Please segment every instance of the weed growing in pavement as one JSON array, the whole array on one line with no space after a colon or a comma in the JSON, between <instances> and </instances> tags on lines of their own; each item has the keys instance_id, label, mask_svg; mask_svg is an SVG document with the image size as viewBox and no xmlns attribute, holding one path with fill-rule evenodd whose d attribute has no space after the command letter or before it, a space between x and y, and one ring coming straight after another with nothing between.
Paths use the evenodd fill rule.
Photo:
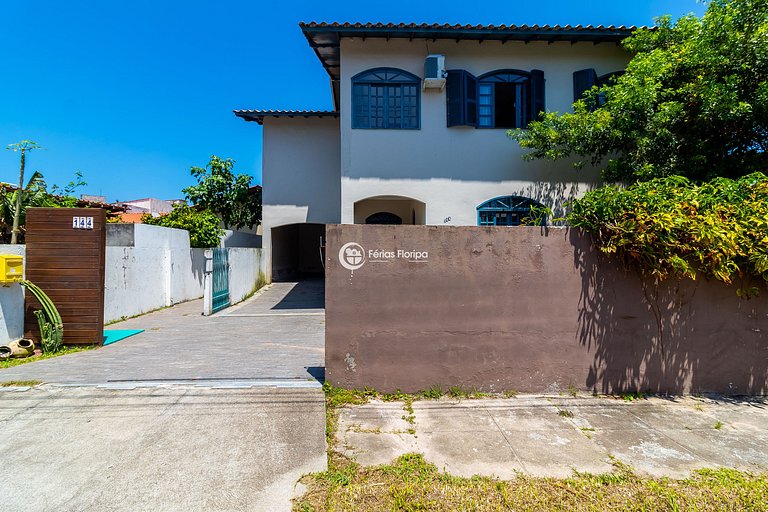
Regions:
<instances>
[{"instance_id":1,"label":"weed growing in pavement","mask_svg":"<svg viewBox=\"0 0 768 512\"><path fill-rule=\"evenodd\" d=\"M42 381L36 380L13 380L9 381L0 382L0 387L31 387L36 386L43 383Z\"/></svg>"},{"instance_id":2,"label":"weed growing in pavement","mask_svg":"<svg viewBox=\"0 0 768 512\"><path fill-rule=\"evenodd\" d=\"M432 400L436 400L441 398L445 394L440 386L433 386L425 390L420 393L421 397Z\"/></svg>"},{"instance_id":3,"label":"weed growing in pavement","mask_svg":"<svg viewBox=\"0 0 768 512\"><path fill-rule=\"evenodd\" d=\"M720 430L724 426L722 422L718 420L714 425L713 428L717 430Z\"/></svg>"}]
</instances>

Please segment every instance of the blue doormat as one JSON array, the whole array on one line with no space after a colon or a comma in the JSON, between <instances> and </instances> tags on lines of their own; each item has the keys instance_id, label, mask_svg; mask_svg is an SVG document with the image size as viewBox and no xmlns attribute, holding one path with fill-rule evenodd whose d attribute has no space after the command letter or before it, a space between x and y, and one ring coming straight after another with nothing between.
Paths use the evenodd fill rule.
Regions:
<instances>
[{"instance_id":1,"label":"blue doormat","mask_svg":"<svg viewBox=\"0 0 768 512\"><path fill-rule=\"evenodd\" d=\"M116 342L128 337L144 332L144 329L138 330L104 330L104 338L103 345L105 346Z\"/></svg>"}]
</instances>

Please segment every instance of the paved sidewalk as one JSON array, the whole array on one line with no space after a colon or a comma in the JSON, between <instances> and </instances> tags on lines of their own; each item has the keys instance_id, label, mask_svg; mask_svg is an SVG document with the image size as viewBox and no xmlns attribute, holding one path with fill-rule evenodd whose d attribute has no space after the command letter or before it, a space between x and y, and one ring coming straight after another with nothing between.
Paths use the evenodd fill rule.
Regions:
<instances>
[{"instance_id":1,"label":"paved sidewalk","mask_svg":"<svg viewBox=\"0 0 768 512\"><path fill-rule=\"evenodd\" d=\"M303 491L295 485L302 474L326 469L324 429L325 420L323 394L314 389L236 389L171 386L117 390L45 386L28 390L0 389L0 456L3 478L0 488L0 508L5 512L52 511L167 511L190 512L225 511L290 511L290 498Z\"/></svg>"},{"instance_id":2,"label":"paved sidewalk","mask_svg":"<svg viewBox=\"0 0 768 512\"><path fill-rule=\"evenodd\" d=\"M0 370L0 381L40 380L49 384L30 389L0 388L0 463L4 478L0 488L0 511L152 510L157 511L289 511L297 480L302 474L326 469L324 396L318 380L324 365L324 289L322 281L274 284L247 301L211 317L202 317L202 301L192 301L110 326L116 329L146 329L143 333L102 348Z\"/></svg>"},{"instance_id":3,"label":"paved sidewalk","mask_svg":"<svg viewBox=\"0 0 768 512\"><path fill-rule=\"evenodd\" d=\"M403 402L377 402L342 409L337 430L338 449L365 465L388 463L401 454L411 452L424 453L427 460L450 473L461 476L484 475L510 479L520 472L537 476L568 477L575 471L595 473L611 472L613 458L633 468L638 474L684 478L697 468L721 466L750 471L768 471L768 398L745 400L694 398L651 398L629 402L607 397L571 397L526 395L516 398L500 399L413 401L414 424L409 424Z\"/></svg>"},{"instance_id":4,"label":"paved sidewalk","mask_svg":"<svg viewBox=\"0 0 768 512\"><path fill-rule=\"evenodd\" d=\"M94 351L82 352L0 370L0 382L14 380L38 380L49 383L80 384L95 384L138 381L234 380L265 379L306 381L321 374L324 366L324 284L322 280L293 283L275 283L245 302L210 317L202 317L202 300L195 300L109 326L114 329L145 329L145 332Z\"/></svg>"}]
</instances>

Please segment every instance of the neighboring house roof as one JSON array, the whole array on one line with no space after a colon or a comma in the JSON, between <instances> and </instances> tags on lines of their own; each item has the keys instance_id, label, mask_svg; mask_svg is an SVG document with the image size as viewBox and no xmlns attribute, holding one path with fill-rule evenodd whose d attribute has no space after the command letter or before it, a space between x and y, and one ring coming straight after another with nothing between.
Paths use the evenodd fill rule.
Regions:
<instances>
[{"instance_id":1,"label":"neighboring house roof","mask_svg":"<svg viewBox=\"0 0 768 512\"><path fill-rule=\"evenodd\" d=\"M124 213L119 216L119 222L124 223L142 223L141 219L145 213Z\"/></svg>"},{"instance_id":2,"label":"neighboring house roof","mask_svg":"<svg viewBox=\"0 0 768 512\"><path fill-rule=\"evenodd\" d=\"M301 110L257 110L234 110L235 115L247 121L254 121L261 125L265 117L290 117L288 118L301 117L307 118L312 117L330 117L339 118L339 111Z\"/></svg>"}]
</instances>

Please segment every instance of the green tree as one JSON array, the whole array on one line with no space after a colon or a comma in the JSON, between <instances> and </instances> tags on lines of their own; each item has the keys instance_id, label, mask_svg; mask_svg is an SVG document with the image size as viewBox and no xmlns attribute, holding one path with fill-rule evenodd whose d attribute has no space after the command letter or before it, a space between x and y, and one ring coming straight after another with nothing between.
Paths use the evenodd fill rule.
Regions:
<instances>
[{"instance_id":1,"label":"green tree","mask_svg":"<svg viewBox=\"0 0 768 512\"><path fill-rule=\"evenodd\" d=\"M213 155L205 168L197 167L192 167L190 171L199 183L182 190L188 200L195 205L218 215L225 227L237 229L258 225L261 220L261 197L260 188L251 190L250 184L252 180L251 176L244 174L235 175L232 170L235 162L231 159L222 159Z\"/></svg>"},{"instance_id":2,"label":"green tree","mask_svg":"<svg viewBox=\"0 0 768 512\"><path fill-rule=\"evenodd\" d=\"M603 169L603 178L609 181L633 181L680 174L699 182L718 176L735 178L768 168L768 2L764 0L712 0L702 19L692 15L685 16L673 24L669 17L658 18L655 29L641 29L625 40L624 47L634 54L624 74L600 89L596 87L575 103L573 113L547 113L525 130L511 131L509 135L530 151L525 159L550 159L575 158L577 168L588 162Z\"/></svg>"},{"instance_id":3,"label":"green tree","mask_svg":"<svg viewBox=\"0 0 768 512\"><path fill-rule=\"evenodd\" d=\"M148 213L142 216L142 223L172 228L183 229L189 232L191 247L202 248L218 247L224 231L219 226L219 218L212 212L205 210L199 210L184 204L176 204L170 213L159 217L154 217Z\"/></svg>"}]
</instances>

